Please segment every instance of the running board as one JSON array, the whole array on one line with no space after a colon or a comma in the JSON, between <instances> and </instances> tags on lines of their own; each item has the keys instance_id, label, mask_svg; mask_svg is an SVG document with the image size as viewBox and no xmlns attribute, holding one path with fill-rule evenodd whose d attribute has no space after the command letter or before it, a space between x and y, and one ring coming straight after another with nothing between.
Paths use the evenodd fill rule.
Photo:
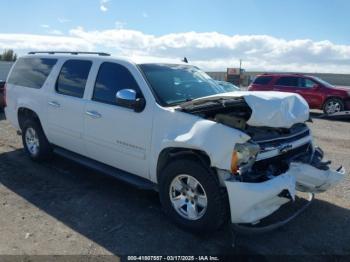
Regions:
<instances>
[{"instance_id":1,"label":"running board","mask_svg":"<svg viewBox=\"0 0 350 262\"><path fill-rule=\"evenodd\" d=\"M111 176L136 187L140 189L149 190L157 190L156 184L148 180L127 172L110 166L99 162L95 160L82 156L78 154L59 147L54 147L53 152L58 155L73 161L86 167L107 175Z\"/></svg>"}]
</instances>

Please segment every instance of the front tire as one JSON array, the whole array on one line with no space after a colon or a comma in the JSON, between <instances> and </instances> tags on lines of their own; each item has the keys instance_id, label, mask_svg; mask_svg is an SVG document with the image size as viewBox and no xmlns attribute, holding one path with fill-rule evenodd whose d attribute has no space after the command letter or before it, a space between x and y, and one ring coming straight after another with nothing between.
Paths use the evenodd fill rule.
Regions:
<instances>
[{"instance_id":1,"label":"front tire","mask_svg":"<svg viewBox=\"0 0 350 262\"><path fill-rule=\"evenodd\" d=\"M46 137L44 133L40 124L36 120L32 119L29 119L24 122L22 129L22 139L24 150L31 159L35 161L40 161L49 159L52 155L52 151L51 146Z\"/></svg>"},{"instance_id":2,"label":"front tire","mask_svg":"<svg viewBox=\"0 0 350 262\"><path fill-rule=\"evenodd\" d=\"M200 163L193 160L180 159L170 162L160 174L160 182L159 186L160 200L162 204L164 212L178 225L188 230L199 233L208 233L216 230L227 220L228 201L226 191L221 188L219 182L211 171Z\"/></svg>"}]
</instances>

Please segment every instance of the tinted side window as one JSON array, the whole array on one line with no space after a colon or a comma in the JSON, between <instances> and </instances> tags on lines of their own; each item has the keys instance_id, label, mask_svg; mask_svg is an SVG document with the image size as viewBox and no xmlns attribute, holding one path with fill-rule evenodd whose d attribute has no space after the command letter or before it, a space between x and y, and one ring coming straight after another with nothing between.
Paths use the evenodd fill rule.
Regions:
<instances>
[{"instance_id":1,"label":"tinted side window","mask_svg":"<svg viewBox=\"0 0 350 262\"><path fill-rule=\"evenodd\" d=\"M308 88L310 89L314 87L315 84L316 86L316 82L313 81L309 79L305 78L299 78L299 87L304 88Z\"/></svg>"},{"instance_id":2,"label":"tinted side window","mask_svg":"<svg viewBox=\"0 0 350 262\"><path fill-rule=\"evenodd\" d=\"M269 84L272 79L272 77L270 76L260 76L258 77L254 80L253 84L257 84L264 85Z\"/></svg>"},{"instance_id":3,"label":"tinted side window","mask_svg":"<svg viewBox=\"0 0 350 262\"><path fill-rule=\"evenodd\" d=\"M294 77L282 77L278 79L275 85L288 86L292 86L297 87L298 85L298 78Z\"/></svg>"},{"instance_id":4,"label":"tinted side window","mask_svg":"<svg viewBox=\"0 0 350 262\"><path fill-rule=\"evenodd\" d=\"M61 94L82 98L83 97L86 83L92 63L91 61L79 60L68 60L63 65L60 73L56 83L56 91Z\"/></svg>"},{"instance_id":5,"label":"tinted side window","mask_svg":"<svg viewBox=\"0 0 350 262\"><path fill-rule=\"evenodd\" d=\"M16 85L38 89L42 87L53 67L56 63L58 59L36 58L20 58L16 63L9 78L8 83Z\"/></svg>"},{"instance_id":6,"label":"tinted side window","mask_svg":"<svg viewBox=\"0 0 350 262\"><path fill-rule=\"evenodd\" d=\"M95 84L93 96L93 100L110 104L116 104L116 93L123 89L132 89L136 91L140 96L140 91L138 85L136 81L128 69L121 65L115 63L105 62L100 67L98 75Z\"/></svg>"}]
</instances>

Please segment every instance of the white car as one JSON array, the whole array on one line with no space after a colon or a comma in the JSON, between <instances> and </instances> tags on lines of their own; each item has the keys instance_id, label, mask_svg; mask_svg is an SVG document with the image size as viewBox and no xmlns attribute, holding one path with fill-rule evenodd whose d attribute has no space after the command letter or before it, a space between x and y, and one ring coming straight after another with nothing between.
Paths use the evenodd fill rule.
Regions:
<instances>
[{"instance_id":1,"label":"white car","mask_svg":"<svg viewBox=\"0 0 350 262\"><path fill-rule=\"evenodd\" d=\"M230 215L232 224L254 225L277 210L286 203L295 200L296 190L314 193L323 192L342 179L345 173L343 169L332 171L326 162L322 162L323 152L313 145L311 132L305 123L309 118L309 108L304 99L295 94L272 92L225 92L224 88L198 68L187 64L139 63L124 59L113 58L104 53L93 53L89 54L54 52L32 52L16 61L7 79L6 102L6 117L21 132L25 151L33 160L44 160L49 158L53 152L143 188L151 188L159 191L160 200L166 214L179 225L193 231L206 232L215 230L223 224Z\"/></svg>"}]
</instances>

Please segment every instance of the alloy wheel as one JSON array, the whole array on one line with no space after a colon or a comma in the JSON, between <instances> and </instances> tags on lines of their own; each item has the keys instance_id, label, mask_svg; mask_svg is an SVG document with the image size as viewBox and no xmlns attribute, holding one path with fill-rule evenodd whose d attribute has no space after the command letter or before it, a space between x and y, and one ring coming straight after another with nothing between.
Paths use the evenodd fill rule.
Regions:
<instances>
[{"instance_id":1,"label":"alloy wheel","mask_svg":"<svg viewBox=\"0 0 350 262\"><path fill-rule=\"evenodd\" d=\"M39 143L39 139L36 131L32 127L28 127L30 128L27 128L25 134L25 138L26 146L31 155L37 155L39 151L40 144Z\"/></svg>"},{"instance_id":2,"label":"alloy wheel","mask_svg":"<svg viewBox=\"0 0 350 262\"><path fill-rule=\"evenodd\" d=\"M324 110L328 113L326 114L332 114L338 112L342 111L341 110L341 106L340 102L332 100L328 102L327 102L326 106L326 110Z\"/></svg>"},{"instance_id":3,"label":"alloy wheel","mask_svg":"<svg viewBox=\"0 0 350 262\"><path fill-rule=\"evenodd\" d=\"M169 193L171 202L174 208L178 214L184 218L191 220L197 220L201 218L205 213L207 208L208 202L206 193L203 187L198 180L191 176L186 174L182 174L175 177L171 183Z\"/></svg>"}]
</instances>

